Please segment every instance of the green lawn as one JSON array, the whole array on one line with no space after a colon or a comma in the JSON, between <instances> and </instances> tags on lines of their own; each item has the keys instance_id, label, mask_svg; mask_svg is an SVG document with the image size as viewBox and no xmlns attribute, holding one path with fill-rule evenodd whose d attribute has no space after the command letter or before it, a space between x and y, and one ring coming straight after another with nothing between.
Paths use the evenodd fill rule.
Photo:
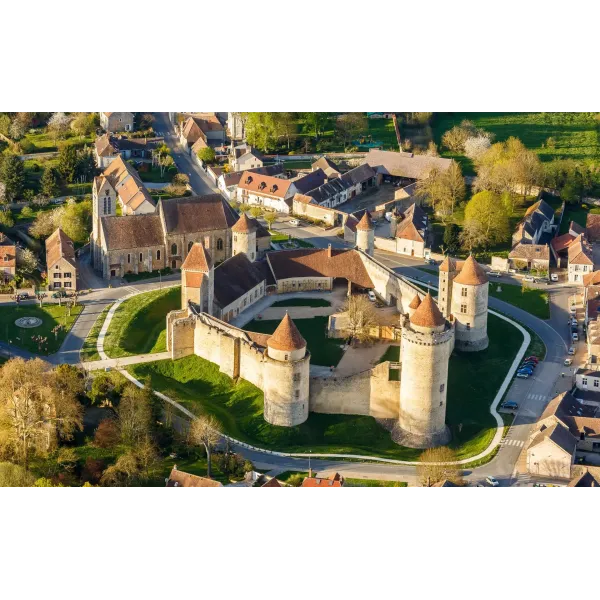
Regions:
<instances>
[{"instance_id":1,"label":"green lawn","mask_svg":"<svg viewBox=\"0 0 600 600\"><path fill-rule=\"evenodd\" d=\"M33 148L28 150L28 153L36 153L53 152L58 150L58 146L63 144L68 145L73 145L77 147L81 147L94 143L95 136L92 134L86 137L82 137L69 133L66 139L59 139L55 141L53 137L42 129L38 129L33 133L27 133L24 139L33 144Z\"/></svg>"},{"instance_id":2,"label":"green lawn","mask_svg":"<svg viewBox=\"0 0 600 600\"><path fill-rule=\"evenodd\" d=\"M590 207L588 204L574 205L567 204L565 208L565 213L562 220L559 235L561 235L568 232L571 221L574 221L585 228L588 214L600 214L600 207Z\"/></svg>"},{"instance_id":3,"label":"green lawn","mask_svg":"<svg viewBox=\"0 0 600 600\"><path fill-rule=\"evenodd\" d=\"M80 352L80 357L83 363L84 362L100 360L100 356L97 350L97 339L108 312L112 304L108 304L98 317L85 340L82 348Z\"/></svg>"},{"instance_id":4,"label":"green lawn","mask_svg":"<svg viewBox=\"0 0 600 600\"><path fill-rule=\"evenodd\" d=\"M400 358L400 345L390 345L380 359L378 363L389 361L394 362L399 362Z\"/></svg>"},{"instance_id":5,"label":"green lawn","mask_svg":"<svg viewBox=\"0 0 600 600\"><path fill-rule=\"evenodd\" d=\"M285 234L271 234L271 243L279 243L283 242L292 241L296 242L300 247L306 248L310 248L314 247L313 244L302 239L290 237L289 235Z\"/></svg>"},{"instance_id":6,"label":"green lawn","mask_svg":"<svg viewBox=\"0 0 600 600\"><path fill-rule=\"evenodd\" d=\"M158 279L160 275L165 276L174 273L170 267L166 267L166 268L149 272L145 271L137 273L126 273L123 278L128 282L132 282L154 278Z\"/></svg>"},{"instance_id":7,"label":"green lawn","mask_svg":"<svg viewBox=\"0 0 600 600\"><path fill-rule=\"evenodd\" d=\"M516 306L528 312L541 319L550 319L549 292L535 288L528 288L520 286L507 284L500 284L502 292L496 292L498 284L490 280L489 291L490 296L494 297Z\"/></svg>"},{"instance_id":8,"label":"green lawn","mask_svg":"<svg viewBox=\"0 0 600 600\"><path fill-rule=\"evenodd\" d=\"M116 311L109 327L105 338L104 349L107 355L111 358L166 351L166 316L168 312L179 309L181 305L181 287L173 287L137 295L123 302Z\"/></svg>"},{"instance_id":9,"label":"green lawn","mask_svg":"<svg viewBox=\"0 0 600 600\"><path fill-rule=\"evenodd\" d=\"M169 168L164 170L164 174L161 175L161 170L159 167L148 164L148 170L139 169L138 172L140 177L143 182L158 183L170 183L174 177L178 172L176 167Z\"/></svg>"},{"instance_id":10,"label":"green lawn","mask_svg":"<svg viewBox=\"0 0 600 600\"><path fill-rule=\"evenodd\" d=\"M440 145L442 134L465 119L472 120L476 127L480 127L495 134L497 141L503 141L512 136L518 137L528 148L536 151L542 161L550 161L556 158L568 158L596 163L600 162L600 143L598 133L597 113L570 113L566 112L550 113L435 113L432 125L435 141ZM445 151L442 156L458 159L463 165L464 174L473 174L472 162L464 156L455 156ZM548 138L554 138L554 146L548 146Z\"/></svg>"},{"instance_id":11,"label":"green lawn","mask_svg":"<svg viewBox=\"0 0 600 600\"><path fill-rule=\"evenodd\" d=\"M71 313L69 317L67 307L56 304L46 304L41 308L37 305L24 305L18 306L4 306L0 311L0 340L5 341L34 353L44 355L52 354L58 350L67 334L83 309L82 304L71 309ZM20 328L15 325L15 321L22 317L36 317L42 319L42 325L35 328ZM46 338L46 342L39 343L31 338L39 336ZM62 326L57 333L52 333L52 329L59 325Z\"/></svg>"},{"instance_id":12,"label":"green lawn","mask_svg":"<svg viewBox=\"0 0 600 600\"><path fill-rule=\"evenodd\" d=\"M311 413L305 424L290 428L269 425L263 418L263 393L257 388L242 379L234 386L230 378L219 372L217 366L196 356L190 356L176 361L162 361L129 366L129 372L142 381L148 379L152 388L164 392L187 407L213 414L220 422L225 432L238 439L264 448L292 452L363 454L406 460L416 460L421 451L398 446L392 441L390 434L370 416L334 415ZM447 422L452 432L453 440L450 445L461 459L477 454L488 446L495 432L495 420L489 412L489 408L522 341L521 333L497 317L490 315L488 325L490 344L487 350L477 353L453 353L450 364Z\"/></svg>"},{"instance_id":13,"label":"green lawn","mask_svg":"<svg viewBox=\"0 0 600 600\"><path fill-rule=\"evenodd\" d=\"M285 170L303 169L307 169L311 168L312 161L308 160L299 160L295 161L287 161L283 162L283 166Z\"/></svg>"},{"instance_id":14,"label":"green lawn","mask_svg":"<svg viewBox=\"0 0 600 600\"><path fill-rule=\"evenodd\" d=\"M341 348L343 344L342 340L328 338L327 335L328 316L303 319L294 319L294 322L307 343L307 347L311 354L311 364L325 366L336 366L343 356L343 352ZM280 323L280 320L258 320L254 319L243 328L252 332L272 334Z\"/></svg>"},{"instance_id":15,"label":"green lawn","mask_svg":"<svg viewBox=\"0 0 600 600\"><path fill-rule=\"evenodd\" d=\"M406 487L409 485L405 482L395 481L379 480L365 479L349 478L345 478L345 487Z\"/></svg>"},{"instance_id":16,"label":"green lawn","mask_svg":"<svg viewBox=\"0 0 600 600\"><path fill-rule=\"evenodd\" d=\"M274 308L281 307L299 307L303 306L312 307L330 307L331 303L328 301L323 299L309 298L294 298L292 299L284 300L276 302L270 306Z\"/></svg>"}]
</instances>

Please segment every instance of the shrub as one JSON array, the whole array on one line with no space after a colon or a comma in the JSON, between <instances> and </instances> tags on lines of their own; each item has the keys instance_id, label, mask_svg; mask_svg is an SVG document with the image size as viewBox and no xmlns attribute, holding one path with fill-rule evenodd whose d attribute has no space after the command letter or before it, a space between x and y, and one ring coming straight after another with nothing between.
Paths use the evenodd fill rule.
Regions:
<instances>
[{"instance_id":1,"label":"shrub","mask_svg":"<svg viewBox=\"0 0 600 600\"><path fill-rule=\"evenodd\" d=\"M96 430L94 437L94 444L101 448L110 448L115 446L120 440L120 433L118 425L115 419L111 418L108 418L101 421Z\"/></svg>"}]
</instances>

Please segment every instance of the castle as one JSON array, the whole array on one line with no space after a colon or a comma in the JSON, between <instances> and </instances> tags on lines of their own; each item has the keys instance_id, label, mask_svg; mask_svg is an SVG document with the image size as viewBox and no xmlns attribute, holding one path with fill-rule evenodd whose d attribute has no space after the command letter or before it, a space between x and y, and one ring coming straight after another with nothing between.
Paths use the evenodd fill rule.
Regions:
<instances>
[{"instance_id":1,"label":"castle","mask_svg":"<svg viewBox=\"0 0 600 600\"><path fill-rule=\"evenodd\" d=\"M452 350L478 351L487 348L487 314L488 282L484 271L471 256L464 261L447 258L440 267L440 295L438 303L405 278L384 266L373 257L374 243L373 227L366 214L357 225L356 248L345 250L304 249L269 252L259 271L253 251L255 231L250 220L243 214L232 228L233 256L215 268L210 251L200 243L194 244L182 266L182 309L167 314L167 347L174 359L194 354L218 365L221 371L235 380L242 377L264 391L264 419L272 425L291 427L305 423L309 412L368 415L391 422L392 439L401 445L423 448L447 444L451 437L445 422L449 361ZM400 313L401 337L400 355L401 371L400 381L390 379L390 362L385 362L346 377L311 375L309 348L290 316L286 314L272 336L244 330L227 323L253 302L269 293L332 289L340 279L347 284L349 294L356 289L372 289L389 304L395 305ZM244 269L255 270L254 288L242 287L226 308L221 297L226 289L235 296L240 282L228 263L243 260Z\"/></svg>"}]
</instances>

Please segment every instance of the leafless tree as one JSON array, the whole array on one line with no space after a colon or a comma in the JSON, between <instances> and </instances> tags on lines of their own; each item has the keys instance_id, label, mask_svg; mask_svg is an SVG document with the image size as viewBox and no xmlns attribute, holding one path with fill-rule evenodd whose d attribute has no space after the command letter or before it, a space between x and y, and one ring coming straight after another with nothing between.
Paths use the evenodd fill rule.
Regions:
<instances>
[{"instance_id":1,"label":"leafless tree","mask_svg":"<svg viewBox=\"0 0 600 600\"><path fill-rule=\"evenodd\" d=\"M421 485L429 487L437 483L447 480L457 485L463 485L462 472L459 465L445 464L440 463L447 463L456 462L457 459L454 451L447 447L443 447L431 448L426 450L420 455L417 467L417 473Z\"/></svg>"},{"instance_id":2,"label":"leafless tree","mask_svg":"<svg viewBox=\"0 0 600 600\"><path fill-rule=\"evenodd\" d=\"M207 476L211 477L212 473L211 468L211 457L212 451L221 438L221 426L215 417L211 415L202 415L195 418L191 423L188 435L188 440L190 444L198 446L204 446L207 456Z\"/></svg>"},{"instance_id":3,"label":"leafless tree","mask_svg":"<svg viewBox=\"0 0 600 600\"><path fill-rule=\"evenodd\" d=\"M377 314L372 302L371 303L365 295L352 295L346 301L343 308L348 320L348 329L352 338L360 342L364 342L372 339L372 335L371 330L378 325L378 321Z\"/></svg>"}]
</instances>

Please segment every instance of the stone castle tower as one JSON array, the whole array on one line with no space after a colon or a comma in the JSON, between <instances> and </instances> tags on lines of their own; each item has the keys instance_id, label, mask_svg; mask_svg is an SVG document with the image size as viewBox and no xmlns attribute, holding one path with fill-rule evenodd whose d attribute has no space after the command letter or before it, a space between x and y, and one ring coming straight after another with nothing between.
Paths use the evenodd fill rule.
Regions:
<instances>
[{"instance_id":1,"label":"stone castle tower","mask_svg":"<svg viewBox=\"0 0 600 600\"><path fill-rule=\"evenodd\" d=\"M116 215L117 196L115 190L106 177L102 175L94 178L92 189L92 232L90 240L90 248L92 265L95 270L102 270L102 260L100 244L100 221L102 217Z\"/></svg>"},{"instance_id":2,"label":"stone castle tower","mask_svg":"<svg viewBox=\"0 0 600 600\"><path fill-rule=\"evenodd\" d=\"M445 421L449 359L454 345L454 326L445 319L430 294L427 294L422 301L414 300L411 304L412 315L408 318L404 318L401 337L401 377L398 421L392 433L393 440L402 445L417 448L427 448L446 444L450 439L450 433Z\"/></svg>"},{"instance_id":3,"label":"stone castle tower","mask_svg":"<svg viewBox=\"0 0 600 600\"><path fill-rule=\"evenodd\" d=\"M356 227L356 247L372 257L374 253L374 229L369 217L369 215L366 210Z\"/></svg>"},{"instance_id":4,"label":"stone castle tower","mask_svg":"<svg viewBox=\"0 0 600 600\"><path fill-rule=\"evenodd\" d=\"M264 373L263 377L264 405L264 419L271 424L289 427L299 425L307 420L309 411L309 401L310 353L306 352L308 345L287 313L267 343L267 350L264 355Z\"/></svg>"},{"instance_id":5,"label":"stone castle tower","mask_svg":"<svg viewBox=\"0 0 600 600\"><path fill-rule=\"evenodd\" d=\"M181 279L182 309L186 309L189 301L199 306L201 311L212 315L213 311L214 291L214 266L210 253L206 250L202 244L197 242L193 245L181 267Z\"/></svg>"},{"instance_id":6,"label":"stone castle tower","mask_svg":"<svg viewBox=\"0 0 600 600\"><path fill-rule=\"evenodd\" d=\"M438 302L442 315L446 318L452 318L455 323L455 336L456 348L463 351L478 351L486 349L489 342L487 334L488 292L489 285L487 276L481 267L471 255L464 261L457 261L451 257L447 256L439 267L439 291Z\"/></svg>"},{"instance_id":7,"label":"stone castle tower","mask_svg":"<svg viewBox=\"0 0 600 600\"><path fill-rule=\"evenodd\" d=\"M234 255L244 252L248 259L253 263L256 259L257 250L256 235L256 228L243 211L240 217L236 223L232 227L233 243L232 250Z\"/></svg>"},{"instance_id":8,"label":"stone castle tower","mask_svg":"<svg viewBox=\"0 0 600 600\"><path fill-rule=\"evenodd\" d=\"M455 338L456 348L463 351L480 351L486 349L489 343L487 332L488 300L488 291L489 285L487 276L482 268L470 255L463 265L459 274L455 276L452 285L452 312L455 322Z\"/></svg>"}]
</instances>

